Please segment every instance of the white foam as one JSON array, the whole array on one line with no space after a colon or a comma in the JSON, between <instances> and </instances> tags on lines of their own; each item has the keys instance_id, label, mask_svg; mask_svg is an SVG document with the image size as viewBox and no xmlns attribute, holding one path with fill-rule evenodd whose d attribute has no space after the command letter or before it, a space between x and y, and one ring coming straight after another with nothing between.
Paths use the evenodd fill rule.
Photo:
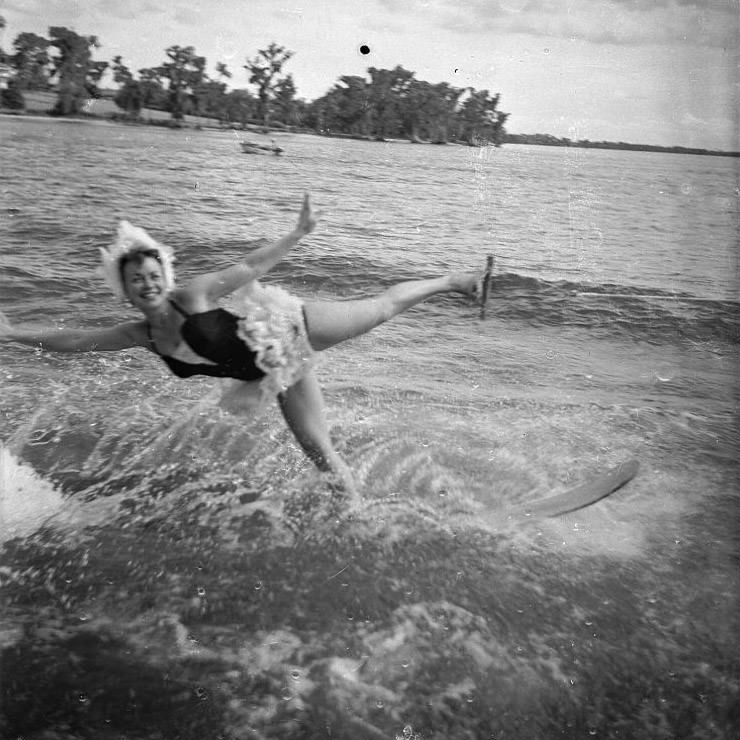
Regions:
<instances>
[{"instance_id":1,"label":"white foam","mask_svg":"<svg viewBox=\"0 0 740 740\"><path fill-rule=\"evenodd\" d=\"M3 446L0 446L0 542L4 542L11 538L27 536L39 527L47 518L61 510L64 504L64 498L59 490L51 483L43 478L30 466L18 461L14 455Z\"/></svg>"}]
</instances>

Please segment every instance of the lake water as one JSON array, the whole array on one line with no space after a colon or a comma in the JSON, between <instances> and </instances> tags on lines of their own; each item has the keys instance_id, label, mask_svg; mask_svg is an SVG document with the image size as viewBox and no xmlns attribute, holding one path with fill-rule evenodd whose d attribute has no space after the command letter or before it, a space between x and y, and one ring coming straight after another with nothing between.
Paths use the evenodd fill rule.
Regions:
<instances>
[{"instance_id":1,"label":"lake water","mask_svg":"<svg viewBox=\"0 0 740 740\"><path fill-rule=\"evenodd\" d=\"M103 326L135 316L96 277L97 247L111 242L117 219L126 218L177 249L180 279L236 261L260 240L279 236L292 226L304 189L322 212L320 226L267 279L300 296L345 299L371 294L401 280L481 267L488 252L497 255L494 284L486 318L461 297L437 297L363 337L324 353L318 366L336 444L357 474L364 500L345 509L298 450L274 407L258 418L233 417L217 409L218 390L210 379L177 380L154 355L142 351L81 355L51 354L7 343L0 348L0 442L2 736L31 739L76 738L393 738L435 740L494 738L730 738L740 732L740 541L738 525L739 203L737 159L509 145L499 150L366 142L282 134L283 157L243 155L235 133L6 119L0 121L0 308L13 322L76 327ZM512 520L505 507L558 492L631 457L640 460L640 475L610 498L568 516L534 521Z\"/></svg>"}]
</instances>

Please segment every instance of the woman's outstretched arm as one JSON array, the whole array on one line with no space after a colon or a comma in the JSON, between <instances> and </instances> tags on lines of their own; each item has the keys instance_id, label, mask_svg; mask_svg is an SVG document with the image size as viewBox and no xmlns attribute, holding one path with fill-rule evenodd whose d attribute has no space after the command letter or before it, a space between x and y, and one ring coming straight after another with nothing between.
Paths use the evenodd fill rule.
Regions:
<instances>
[{"instance_id":1,"label":"woman's outstretched arm","mask_svg":"<svg viewBox=\"0 0 740 740\"><path fill-rule=\"evenodd\" d=\"M316 219L312 212L309 196L305 194L297 225L291 232L273 244L257 249L246 256L243 263L218 271L203 275L195 279L185 288L186 292L197 295L205 295L211 302L231 293L249 282L260 278L285 257L293 246L297 244L302 237L312 232L316 224Z\"/></svg>"},{"instance_id":2,"label":"woman's outstretched arm","mask_svg":"<svg viewBox=\"0 0 740 740\"><path fill-rule=\"evenodd\" d=\"M143 330L140 322L130 322L107 329L95 330L60 329L44 329L38 330L12 327L4 317L0 322L0 341L20 343L37 347L46 351L69 352L114 351L142 345Z\"/></svg>"}]
</instances>

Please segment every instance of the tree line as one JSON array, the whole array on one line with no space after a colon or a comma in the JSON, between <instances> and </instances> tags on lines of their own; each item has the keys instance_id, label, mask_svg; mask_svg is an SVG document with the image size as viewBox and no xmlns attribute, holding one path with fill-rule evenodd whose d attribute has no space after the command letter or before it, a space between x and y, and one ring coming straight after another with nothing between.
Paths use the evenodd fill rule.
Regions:
<instances>
[{"instance_id":1,"label":"tree line","mask_svg":"<svg viewBox=\"0 0 740 740\"><path fill-rule=\"evenodd\" d=\"M11 108L23 108L26 91L56 91L57 99L52 114L65 116L81 114L88 100L101 97L100 81L108 69L117 87L113 99L126 119L137 120L145 108L169 112L175 125L188 114L215 118L226 125L256 124L268 127L290 127L311 129L323 134L354 136L382 140L390 137L437 143L459 140L472 144L500 144L506 135L504 125L509 115L498 110L499 95L470 87L458 88L443 82L435 84L415 79L415 73L398 65L393 70L370 67L366 76L341 76L326 94L311 102L298 97L293 75L283 71L294 53L274 42L245 60L244 69L251 89L228 89L227 81L234 76L224 63L216 63L214 75L208 75L206 57L198 55L194 47L174 45L165 49L162 64L133 72L118 55L109 62L92 60L93 51L101 47L97 37L80 35L64 27L50 27L48 37L25 31L15 38L12 51L0 50L0 61L14 71L2 93L2 105Z\"/></svg>"},{"instance_id":2,"label":"tree line","mask_svg":"<svg viewBox=\"0 0 740 740\"><path fill-rule=\"evenodd\" d=\"M620 141L616 142L610 141L593 141L586 139L575 140L565 137L558 137L548 134L510 134L506 133L502 143L531 144L544 146L608 149L617 150L659 152L704 155L740 157L740 152L732 152L692 147L639 144Z\"/></svg>"}]
</instances>

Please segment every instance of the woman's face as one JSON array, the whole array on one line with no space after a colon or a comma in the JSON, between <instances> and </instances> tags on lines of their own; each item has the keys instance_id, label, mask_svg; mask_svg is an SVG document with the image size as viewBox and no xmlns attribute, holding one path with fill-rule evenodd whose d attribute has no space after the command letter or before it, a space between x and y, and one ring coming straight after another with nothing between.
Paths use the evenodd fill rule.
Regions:
<instances>
[{"instance_id":1,"label":"woman's face","mask_svg":"<svg viewBox=\"0 0 740 740\"><path fill-rule=\"evenodd\" d=\"M167 290L161 264L153 257L145 256L141 260L131 261L125 264L122 271L123 283L127 296L133 305L141 310L145 310L155 308L163 303L166 298Z\"/></svg>"}]
</instances>

